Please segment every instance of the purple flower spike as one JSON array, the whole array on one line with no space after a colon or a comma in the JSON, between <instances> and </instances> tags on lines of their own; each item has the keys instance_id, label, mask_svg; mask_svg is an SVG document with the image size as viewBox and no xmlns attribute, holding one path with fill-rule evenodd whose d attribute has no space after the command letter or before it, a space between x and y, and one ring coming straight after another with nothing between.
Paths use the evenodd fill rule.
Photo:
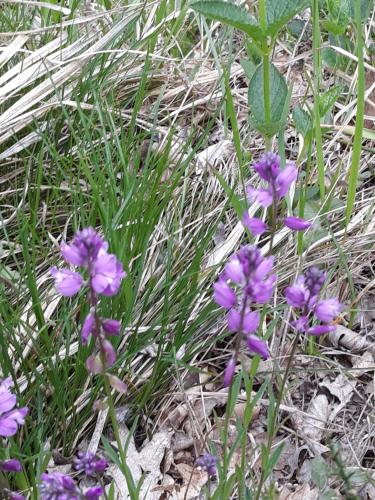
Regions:
<instances>
[{"instance_id":1,"label":"purple flower spike","mask_svg":"<svg viewBox=\"0 0 375 500\"><path fill-rule=\"evenodd\" d=\"M258 162L254 164L253 168L260 176L264 181L270 182L278 176L280 172L280 157L272 152L268 152L263 154Z\"/></svg>"},{"instance_id":2,"label":"purple flower spike","mask_svg":"<svg viewBox=\"0 0 375 500\"><path fill-rule=\"evenodd\" d=\"M232 382L234 376L235 370L235 362L234 358L231 358L228 363L225 370L223 380L223 386L226 388L230 386Z\"/></svg>"},{"instance_id":3,"label":"purple flower spike","mask_svg":"<svg viewBox=\"0 0 375 500\"><path fill-rule=\"evenodd\" d=\"M227 309L228 309L236 305L237 299L236 295L233 289L228 285L224 279L220 279L213 285L214 289L214 298L217 304Z\"/></svg>"},{"instance_id":4,"label":"purple flower spike","mask_svg":"<svg viewBox=\"0 0 375 500\"><path fill-rule=\"evenodd\" d=\"M57 472L52 472L48 474L44 473L41 476L41 482L39 491L41 500L80 500L80 492L72 478L64 474Z\"/></svg>"},{"instance_id":5,"label":"purple flower spike","mask_svg":"<svg viewBox=\"0 0 375 500\"><path fill-rule=\"evenodd\" d=\"M0 461L0 470L6 472L20 472L22 469L21 463L18 460L14 459L8 459L10 460Z\"/></svg>"},{"instance_id":6,"label":"purple flower spike","mask_svg":"<svg viewBox=\"0 0 375 500\"><path fill-rule=\"evenodd\" d=\"M74 466L75 470L79 472L83 472L87 476L92 476L99 475L103 474L108 466L107 462L104 458L100 458L96 456L93 452L89 451L87 453L79 452L77 457L74 461Z\"/></svg>"},{"instance_id":7,"label":"purple flower spike","mask_svg":"<svg viewBox=\"0 0 375 500\"><path fill-rule=\"evenodd\" d=\"M316 304L314 312L316 317L321 321L325 323L331 322L336 317L337 317L342 310L344 306L339 302L337 298L331 298L329 299L321 300Z\"/></svg>"},{"instance_id":8,"label":"purple flower spike","mask_svg":"<svg viewBox=\"0 0 375 500\"><path fill-rule=\"evenodd\" d=\"M9 377L1 382L0 387L0 436L5 437L9 437L15 435L19 426L24 424L24 419L28 412L26 407L14 409L17 401L15 395L11 393L9 389L13 384Z\"/></svg>"},{"instance_id":9,"label":"purple flower spike","mask_svg":"<svg viewBox=\"0 0 375 500\"><path fill-rule=\"evenodd\" d=\"M62 269L58 270L55 266L49 271L55 280L55 285L57 290L61 295L69 297L75 295L80 289L83 283L83 279L81 275L68 269Z\"/></svg>"},{"instance_id":10,"label":"purple flower spike","mask_svg":"<svg viewBox=\"0 0 375 500\"><path fill-rule=\"evenodd\" d=\"M285 226L295 231L303 231L309 228L312 224L309 222L305 220L298 217L291 216L285 218L284 221Z\"/></svg>"},{"instance_id":11,"label":"purple flower spike","mask_svg":"<svg viewBox=\"0 0 375 500\"><path fill-rule=\"evenodd\" d=\"M90 261L97 258L99 252L102 251L106 252L108 248L108 243L101 238L91 226L76 233L70 245L63 243L61 246L61 252L65 261L73 265L87 267Z\"/></svg>"},{"instance_id":12,"label":"purple flower spike","mask_svg":"<svg viewBox=\"0 0 375 500\"><path fill-rule=\"evenodd\" d=\"M217 457L209 453L205 453L200 457L196 460L196 464L208 473L209 476L213 476L216 475L216 471Z\"/></svg>"},{"instance_id":13,"label":"purple flower spike","mask_svg":"<svg viewBox=\"0 0 375 500\"><path fill-rule=\"evenodd\" d=\"M332 332L336 330L336 326L334 325L318 325L313 327L312 327L307 330L307 333L314 336L319 336L327 333Z\"/></svg>"},{"instance_id":14,"label":"purple flower spike","mask_svg":"<svg viewBox=\"0 0 375 500\"><path fill-rule=\"evenodd\" d=\"M250 217L247 211L246 211L243 216L242 222L243 226L249 230L252 234L254 236L260 235L262 234L267 230L268 226L259 218Z\"/></svg>"},{"instance_id":15,"label":"purple flower spike","mask_svg":"<svg viewBox=\"0 0 375 500\"><path fill-rule=\"evenodd\" d=\"M250 351L255 352L255 353L260 355L263 359L267 360L270 356L270 355L267 343L255 335L249 335L247 338L247 345Z\"/></svg>"}]
</instances>

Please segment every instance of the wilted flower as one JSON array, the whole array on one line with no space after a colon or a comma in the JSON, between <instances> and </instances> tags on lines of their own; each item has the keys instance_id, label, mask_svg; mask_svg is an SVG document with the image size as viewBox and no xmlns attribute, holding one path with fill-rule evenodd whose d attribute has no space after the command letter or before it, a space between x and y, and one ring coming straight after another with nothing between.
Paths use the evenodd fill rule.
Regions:
<instances>
[{"instance_id":1,"label":"wilted flower","mask_svg":"<svg viewBox=\"0 0 375 500\"><path fill-rule=\"evenodd\" d=\"M343 309L343 305L339 302L337 298L332 298L318 301L318 296L326 278L325 273L316 267L311 267L302 275L298 277L296 283L286 289L285 296L288 304L293 307L300 310L301 314L296 320L292 321L292 325L297 331L306 332L311 335L318 336L335 330L335 325L326 324L332 322ZM310 326L313 316L325 324Z\"/></svg>"},{"instance_id":2,"label":"wilted flower","mask_svg":"<svg viewBox=\"0 0 375 500\"><path fill-rule=\"evenodd\" d=\"M196 464L208 473L209 476L212 476L216 475L216 471L217 457L209 453L205 453L196 460Z\"/></svg>"},{"instance_id":3,"label":"wilted flower","mask_svg":"<svg viewBox=\"0 0 375 500\"><path fill-rule=\"evenodd\" d=\"M5 437L9 437L15 435L19 425L24 425L24 419L28 412L27 407L18 408L14 408L17 401L15 395L11 393L9 389L13 386L12 380L8 378L2 381L0 385L0 436Z\"/></svg>"},{"instance_id":4,"label":"wilted flower","mask_svg":"<svg viewBox=\"0 0 375 500\"><path fill-rule=\"evenodd\" d=\"M82 472L87 476L94 476L103 474L108 466L107 462L104 458L98 457L93 452L89 451L87 453L79 452L77 457L74 461L74 467L77 471Z\"/></svg>"}]
</instances>

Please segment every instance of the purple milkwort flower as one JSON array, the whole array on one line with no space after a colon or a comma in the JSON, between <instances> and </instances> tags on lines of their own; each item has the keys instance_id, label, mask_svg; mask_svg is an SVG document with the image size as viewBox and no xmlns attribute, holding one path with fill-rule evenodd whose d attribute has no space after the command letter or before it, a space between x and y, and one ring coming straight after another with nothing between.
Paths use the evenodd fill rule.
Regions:
<instances>
[{"instance_id":1,"label":"purple milkwort flower","mask_svg":"<svg viewBox=\"0 0 375 500\"><path fill-rule=\"evenodd\" d=\"M254 236L260 235L264 233L267 229L268 228L267 224L263 222L261 218L250 217L248 211L244 211L246 212L243 215L242 222L243 226L249 230L252 234Z\"/></svg>"},{"instance_id":2,"label":"purple milkwort flower","mask_svg":"<svg viewBox=\"0 0 375 500\"><path fill-rule=\"evenodd\" d=\"M113 365L116 359L116 354L111 343L105 337L119 334L121 326L119 321L112 319L105 319L99 316L97 311L100 301L100 296L112 296L118 293L122 280L126 275L121 264L113 254L108 253L108 243L90 226L76 233L70 244L62 243L61 248L62 257L69 264L83 268L84 272L88 277L86 282L80 273L66 269L51 268L51 273L55 280L56 289L63 295L71 296L78 292L85 285L88 289L88 299L90 306L90 310L83 323L81 334L83 344L87 344L90 336L94 337L99 352L89 356L86 363L87 368L94 374L101 373Z\"/></svg>"},{"instance_id":3,"label":"purple milkwort flower","mask_svg":"<svg viewBox=\"0 0 375 500\"><path fill-rule=\"evenodd\" d=\"M268 183L267 189L256 189L251 186L248 186L247 193L251 201L257 201L262 206L266 208L273 204L275 204L285 197L291 185L297 178L297 170L293 162L289 162L283 170L280 167L280 157L272 153L265 153L253 167L260 177Z\"/></svg>"},{"instance_id":4,"label":"purple milkwort flower","mask_svg":"<svg viewBox=\"0 0 375 500\"><path fill-rule=\"evenodd\" d=\"M74 467L76 471L83 472L87 476L94 476L103 474L108 466L107 462L104 458L96 456L94 452L88 451L87 453L79 452L77 457L74 461Z\"/></svg>"},{"instance_id":5,"label":"purple milkwort flower","mask_svg":"<svg viewBox=\"0 0 375 500\"><path fill-rule=\"evenodd\" d=\"M10 499L11 500L26 500L26 497L23 495L17 492L8 492L7 490L8 495Z\"/></svg>"},{"instance_id":6,"label":"purple milkwort flower","mask_svg":"<svg viewBox=\"0 0 375 500\"><path fill-rule=\"evenodd\" d=\"M286 289L285 296L288 304L294 308L301 310L301 315L291 323L296 330L302 332L306 332L311 335L318 336L335 330L335 325L327 324L332 322L343 309L343 305L339 302L337 298L332 298L318 301L318 296L325 281L326 277L325 273L316 267L311 267L302 275L298 277L296 283ZM313 316L324 324L313 326L309 325Z\"/></svg>"},{"instance_id":7,"label":"purple milkwort flower","mask_svg":"<svg viewBox=\"0 0 375 500\"><path fill-rule=\"evenodd\" d=\"M20 472L22 469L21 463L18 460L14 459L10 459L8 460L0 461L0 470L4 472Z\"/></svg>"},{"instance_id":8,"label":"purple milkwort flower","mask_svg":"<svg viewBox=\"0 0 375 500\"><path fill-rule=\"evenodd\" d=\"M301 218L293 216L289 216L284 219L284 224L289 228L295 231L303 231L311 227L311 223Z\"/></svg>"},{"instance_id":9,"label":"purple milkwort flower","mask_svg":"<svg viewBox=\"0 0 375 500\"><path fill-rule=\"evenodd\" d=\"M261 316L257 310L251 310L252 306L265 304L271 298L276 277L272 272L273 257L264 258L257 247L248 245L241 248L238 253L232 256L225 266L218 280L214 285L214 299L219 305L228 310L228 329L238 335L245 335L249 350L261 355L265 360L270 356L267 344L254 334L258 328ZM237 351L227 365L224 375L224 386L229 386L233 378L235 365L238 353Z\"/></svg>"},{"instance_id":10,"label":"purple milkwort flower","mask_svg":"<svg viewBox=\"0 0 375 500\"><path fill-rule=\"evenodd\" d=\"M203 455L199 457L196 461L197 466L201 467L201 468L207 472L209 476L213 476L216 475L216 471L217 457L209 453L204 453Z\"/></svg>"},{"instance_id":11,"label":"purple milkwort flower","mask_svg":"<svg viewBox=\"0 0 375 500\"><path fill-rule=\"evenodd\" d=\"M91 487L85 493L81 490L70 476L57 472L47 473L41 474L41 482L39 490L41 500L97 500L103 493L103 489L99 486Z\"/></svg>"},{"instance_id":12,"label":"purple milkwort flower","mask_svg":"<svg viewBox=\"0 0 375 500\"><path fill-rule=\"evenodd\" d=\"M9 389L14 385L10 377L0 382L0 436L5 437L9 437L15 435L19 426L24 424L24 419L28 412L28 408L24 407L20 408L14 408L17 401L15 395L11 393Z\"/></svg>"}]
</instances>

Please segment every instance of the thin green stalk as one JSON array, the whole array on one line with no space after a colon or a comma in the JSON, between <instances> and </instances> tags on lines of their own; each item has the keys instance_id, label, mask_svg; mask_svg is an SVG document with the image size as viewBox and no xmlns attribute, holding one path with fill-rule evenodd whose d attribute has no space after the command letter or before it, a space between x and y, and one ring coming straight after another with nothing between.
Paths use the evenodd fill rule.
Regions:
<instances>
[{"instance_id":1,"label":"thin green stalk","mask_svg":"<svg viewBox=\"0 0 375 500\"><path fill-rule=\"evenodd\" d=\"M261 46L262 51L263 79L264 104L265 114L265 121L268 125L271 120L270 88L270 70L269 53L269 49L266 38L265 36ZM265 0L259 0L259 14L260 24L263 31L265 33L267 29L266 6ZM269 137L265 136L265 147L267 151L271 149L271 141Z\"/></svg>"},{"instance_id":2,"label":"thin green stalk","mask_svg":"<svg viewBox=\"0 0 375 500\"><path fill-rule=\"evenodd\" d=\"M357 88L357 103L356 118L353 149L351 161L351 164L348 175L348 196L346 210L346 227L350 220L354 206L359 169L362 145L362 138L364 122L365 100L364 96L365 92L365 79L364 68L363 45L361 10L361 0L356 0L355 7L355 20L357 40L358 73Z\"/></svg>"},{"instance_id":3,"label":"thin green stalk","mask_svg":"<svg viewBox=\"0 0 375 500\"><path fill-rule=\"evenodd\" d=\"M281 384L278 397L276 401L276 405L272 417L270 428L268 433L267 448L267 456L270 456L270 452L272 447L272 443L276 432L276 421L281 403L283 399L284 393L285 388L290 369L292 365L292 361L294 357L298 343L299 338L299 334L296 333L291 352L288 358L287 363L284 374ZM266 480L264 466L262 469L261 476L255 498L255 500L259 500L261 497L262 488L265 481Z\"/></svg>"},{"instance_id":4,"label":"thin green stalk","mask_svg":"<svg viewBox=\"0 0 375 500\"><path fill-rule=\"evenodd\" d=\"M319 100L320 92L321 58L321 49L320 42L321 40L319 20L319 0L312 0L313 26L313 56L314 78L314 128L316 148L319 187L321 200L323 201L325 196L324 175L324 161L322 137L320 118Z\"/></svg>"}]
</instances>

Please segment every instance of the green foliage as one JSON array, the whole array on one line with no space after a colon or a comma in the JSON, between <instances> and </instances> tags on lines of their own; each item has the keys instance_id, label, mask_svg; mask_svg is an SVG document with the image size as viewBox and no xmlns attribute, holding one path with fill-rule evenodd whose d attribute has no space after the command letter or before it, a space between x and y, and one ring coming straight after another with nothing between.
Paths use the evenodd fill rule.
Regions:
<instances>
[{"instance_id":1,"label":"green foliage","mask_svg":"<svg viewBox=\"0 0 375 500\"><path fill-rule=\"evenodd\" d=\"M305 138L312 133L313 127L313 122L311 117L309 113L303 109L299 104L293 110L292 115L295 126L297 131Z\"/></svg>"},{"instance_id":2,"label":"green foliage","mask_svg":"<svg viewBox=\"0 0 375 500\"><path fill-rule=\"evenodd\" d=\"M200 1L193 3L191 7L199 13L211 19L221 22L238 29L257 41L261 41L263 37L262 30L257 22L244 7L237 6L229 2L218 0L207 0L205 1Z\"/></svg>"},{"instance_id":3,"label":"green foliage","mask_svg":"<svg viewBox=\"0 0 375 500\"><path fill-rule=\"evenodd\" d=\"M279 30L286 24L298 13L309 5L309 0L267 0L266 3L267 25L267 35L273 37L274 37Z\"/></svg>"},{"instance_id":4,"label":"green foliage","mask_svg":"<svg viewBox=\"0 0 375 500\"><path fill-rule=\"evenodd\" d=\"M335 103L337 99L343 91L343 87L341 86L336 86L325 92L319 96L319 106L320 116L324 117L332 108Z\"/></svg>"},{"instance_id":5,"label":"green foliage","mask_svg":"<svg viewBox=\"0 0 375 500\"><path fill-rule=\"evenodd\" d=\"M271 115L269 123L266 121L264 99L264 86L263 63L257 67L257 68L250 81L248 95L248 101L250 114L252 123L257 130L269 137L273 135L284 128L285 124L285 108L287 103L288 89L284 78L274 65L270 63L270 101Z\"/></svg>"}]
</instances>

